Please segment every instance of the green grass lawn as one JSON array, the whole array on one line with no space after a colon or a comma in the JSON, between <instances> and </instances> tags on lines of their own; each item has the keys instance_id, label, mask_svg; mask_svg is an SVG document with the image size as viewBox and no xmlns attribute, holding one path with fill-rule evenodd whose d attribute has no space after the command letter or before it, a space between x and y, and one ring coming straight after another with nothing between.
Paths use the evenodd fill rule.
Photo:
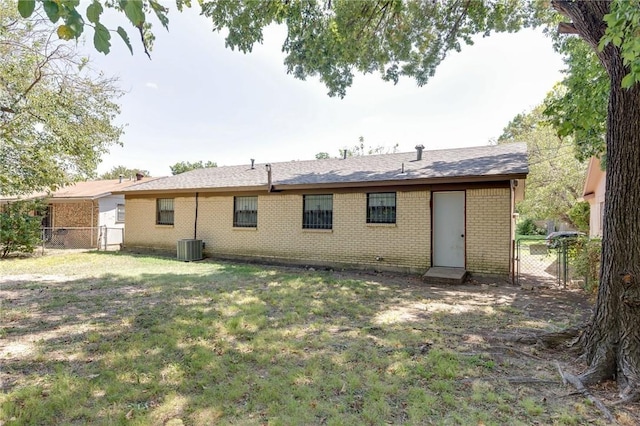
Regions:
<instances>
[{"instance_id":1,"label":"green grass lawn","mask_svg":"<svg viewBox=\"0 0 640 426\"><path fill-rule=\"evenodd\" d=\"M570 309L549 320L529 313L518 289L499 287L431 287L413 277L333 272L209 262L185 263L163 258L96 252L0 261L2 387L0 425L98 424L167 425L240 424L306 425L403 424L560 424L575 425L599 420L591 407L581 397L568 395L572 389L564 388L552 363L530 347L512 348L489 339L492 334L509 331L556 328L573 321L580 314Z\"/></svg>"}]
</instances>

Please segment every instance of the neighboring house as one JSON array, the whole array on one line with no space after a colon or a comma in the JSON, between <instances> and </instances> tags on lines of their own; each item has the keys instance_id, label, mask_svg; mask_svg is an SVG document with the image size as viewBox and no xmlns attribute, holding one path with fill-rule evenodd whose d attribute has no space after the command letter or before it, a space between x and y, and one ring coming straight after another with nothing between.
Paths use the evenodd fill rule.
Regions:
<instances>
[{"instance_id":1,"label":"neighboring house","mask_svg":"<svg viewBox=\"0 0 640 426\"><path fill-rule=\"evenodd\" d=\"M51 194L41 193L35 193L20 197L0 197L0 205L18 199L47 198L48 208L42 223L45 238L53 248L89 248L120 245L123 241L124 235L125 213L124 195L112 193L137 184L153 180L140 175L135 179L129 179L101 180L78 182L60 189Z\"/></svg>"},{"instance_id":2,"label":"neighboring house","mask_svg":"<svg viewBox=\"0 0 640 426\"><path fill-rule=\"evenodd\" d=\"M519 143L459 149L424 151L420 145L415 152L317 160L245 165L200 169L123 189L127 207L125 246L129 249L141 248L170 250L175 253L177 240L196 239L205 242L205 254L216 257L254 259L311 265L343 266L421 272L433 266L464 268L471 272L508 275L512 270L514 226L513 213L516 199L523 196L525 179L528 172L526 145Z\"/></svg>"},{"instance_id":3,"label":"neighboring house","mask_svg":"<svg viewBox=\"0 0 640 426\"><path fill-rule=\"evenodd\" d=\"M589 162L587 172L582 198L590 204L590 229L589 233L590 237L602 237L604 211L606 172L602 170L600 161L597 157L592 157Z\"/></svg>"}]
</instances>

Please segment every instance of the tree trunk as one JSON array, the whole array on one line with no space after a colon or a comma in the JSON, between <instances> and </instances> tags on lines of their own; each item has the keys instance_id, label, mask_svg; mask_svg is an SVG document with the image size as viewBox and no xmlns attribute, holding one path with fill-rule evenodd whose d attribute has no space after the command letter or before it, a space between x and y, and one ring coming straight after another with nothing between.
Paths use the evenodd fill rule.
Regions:
<instances>
[{"instance_id":1,"label":"tree trunk","mask_svg":"<svg viewBox=\"0 0 640 426\"><path fill-rule=\"evenodd\" d=\"M606 195L600 283L593 321L585 336L586 360L590 367L580 378L587 384L609 378L617 378L624 396L631 396L640 391L640 89L637 85L630 89L621 89L621 81L626 72L618 56L619 66L611 66L611 91L608 109L607 130L607 156Z\"/></svg>"},{"instance_id":2,"label":"tree trunk","mask_svg":"<svg viewBox=\"0 0 640 426\"><path fill-rule=\"evenodd\" d=\"M624 65L618 49L609 44L601 53L596 49L597 55L610 76L611 89L608 107L606 145L606 195L600 280L594 316L582 339L588 369L578 377L587 385L609 379L617 379L622 397L626 399L637 399L640 392L640 86L636 84L630 89L622 89L621 81L628 71ZM581 37L595 48L604 33L605 25L602 18L610 9L610 2L577 2L553 1L554 7L572 20Z\"/></svg>"}]
</instances>

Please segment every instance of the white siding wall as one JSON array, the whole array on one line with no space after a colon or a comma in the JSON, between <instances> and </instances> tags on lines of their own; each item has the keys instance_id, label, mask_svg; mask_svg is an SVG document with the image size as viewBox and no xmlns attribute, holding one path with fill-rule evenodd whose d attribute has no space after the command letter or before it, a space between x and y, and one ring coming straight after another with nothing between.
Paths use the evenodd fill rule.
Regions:
<instances>
[{"instance_id":1,"label":"white siding wall","mask_svg":"<svg viewBox=\"0 0 640 426\"><path fill-rule=\"evenodd\" d=\"M124 222L117 222L117 204L125 204L124 195L110 195L112 196L104 197L99 199L99 215L98 226L105 226L108 228L107 233L107 244L110 245L119 244L123 243L123 235L124 231L118 231L115 229L120 229L124 230Z\"/></svg>"},{"instance_id":2,"label":"white siding wall","mask_svg":"<svg viewBox=\"0 0 640 426\"><path fill-rule=\"evenodd\" d=\"M605 190L606 174L603 172L597 186L594 195L594 197L588 200L590 207L590 237L602 237L602 224L603 210L605 198Z\"/></svg>"}]
</instances>

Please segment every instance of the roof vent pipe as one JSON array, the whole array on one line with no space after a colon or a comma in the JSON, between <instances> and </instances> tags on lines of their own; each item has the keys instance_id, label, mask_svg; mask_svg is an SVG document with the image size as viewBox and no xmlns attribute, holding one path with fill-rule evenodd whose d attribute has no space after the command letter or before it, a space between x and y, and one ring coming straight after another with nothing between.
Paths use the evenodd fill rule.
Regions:
<instances>
[{"instance_id":1,"label":"roof vent pipe","mask_svg":"<svg viewBox=\"0 0 640 426\"><path fill-rule=\"evenodd\" d=\"M414 148L417 150L417 156L416 160L418 161L422 160L422 156L424 148L425 148L424 145L418 145Z\"/></svg>"},{"instance_id":2,"label":"roof vent pipe","mask_svg":"<svg viewBox=\"0 0 640 426\"><path fill-rule=\"evenodd\" d=\"M250 159L251 163L251 168L253 171L254 167L255 159Z\"/></svg>"},{"instance_id":3,"label":"roof vent pipe","mask_svg":"<svg viewBox=\"0 0 640 426\"><path fill-rule=\"evenodd\" d=\"M119 183L121 184L123 180L123 176L124 178L123 174L120 174L119 177Z\"/></svg>"},{"instance_id":4,"label":"roof vent pipe","mask_svg":"<svg viewBox=\"0 0 640 426\"><path fill-rule=\"evenodd\" d=\"M266 164L265 167L267 171L267 177L268 183L267 181L268 187L268 192L271 192L272 190L272 173L271 166L270 164Z\"/></svg>"},{"instance_id":5,"label":"roof vent pipe","mask_svg":"<svg viewBox=\"0 0 640 426\"><path fill-rule=\"evenodd\" d=\"M343 155L343 159L346 159L347 157L347 151L346 147L343 151L342 149Z\"/></svg>"}]
</instances>

